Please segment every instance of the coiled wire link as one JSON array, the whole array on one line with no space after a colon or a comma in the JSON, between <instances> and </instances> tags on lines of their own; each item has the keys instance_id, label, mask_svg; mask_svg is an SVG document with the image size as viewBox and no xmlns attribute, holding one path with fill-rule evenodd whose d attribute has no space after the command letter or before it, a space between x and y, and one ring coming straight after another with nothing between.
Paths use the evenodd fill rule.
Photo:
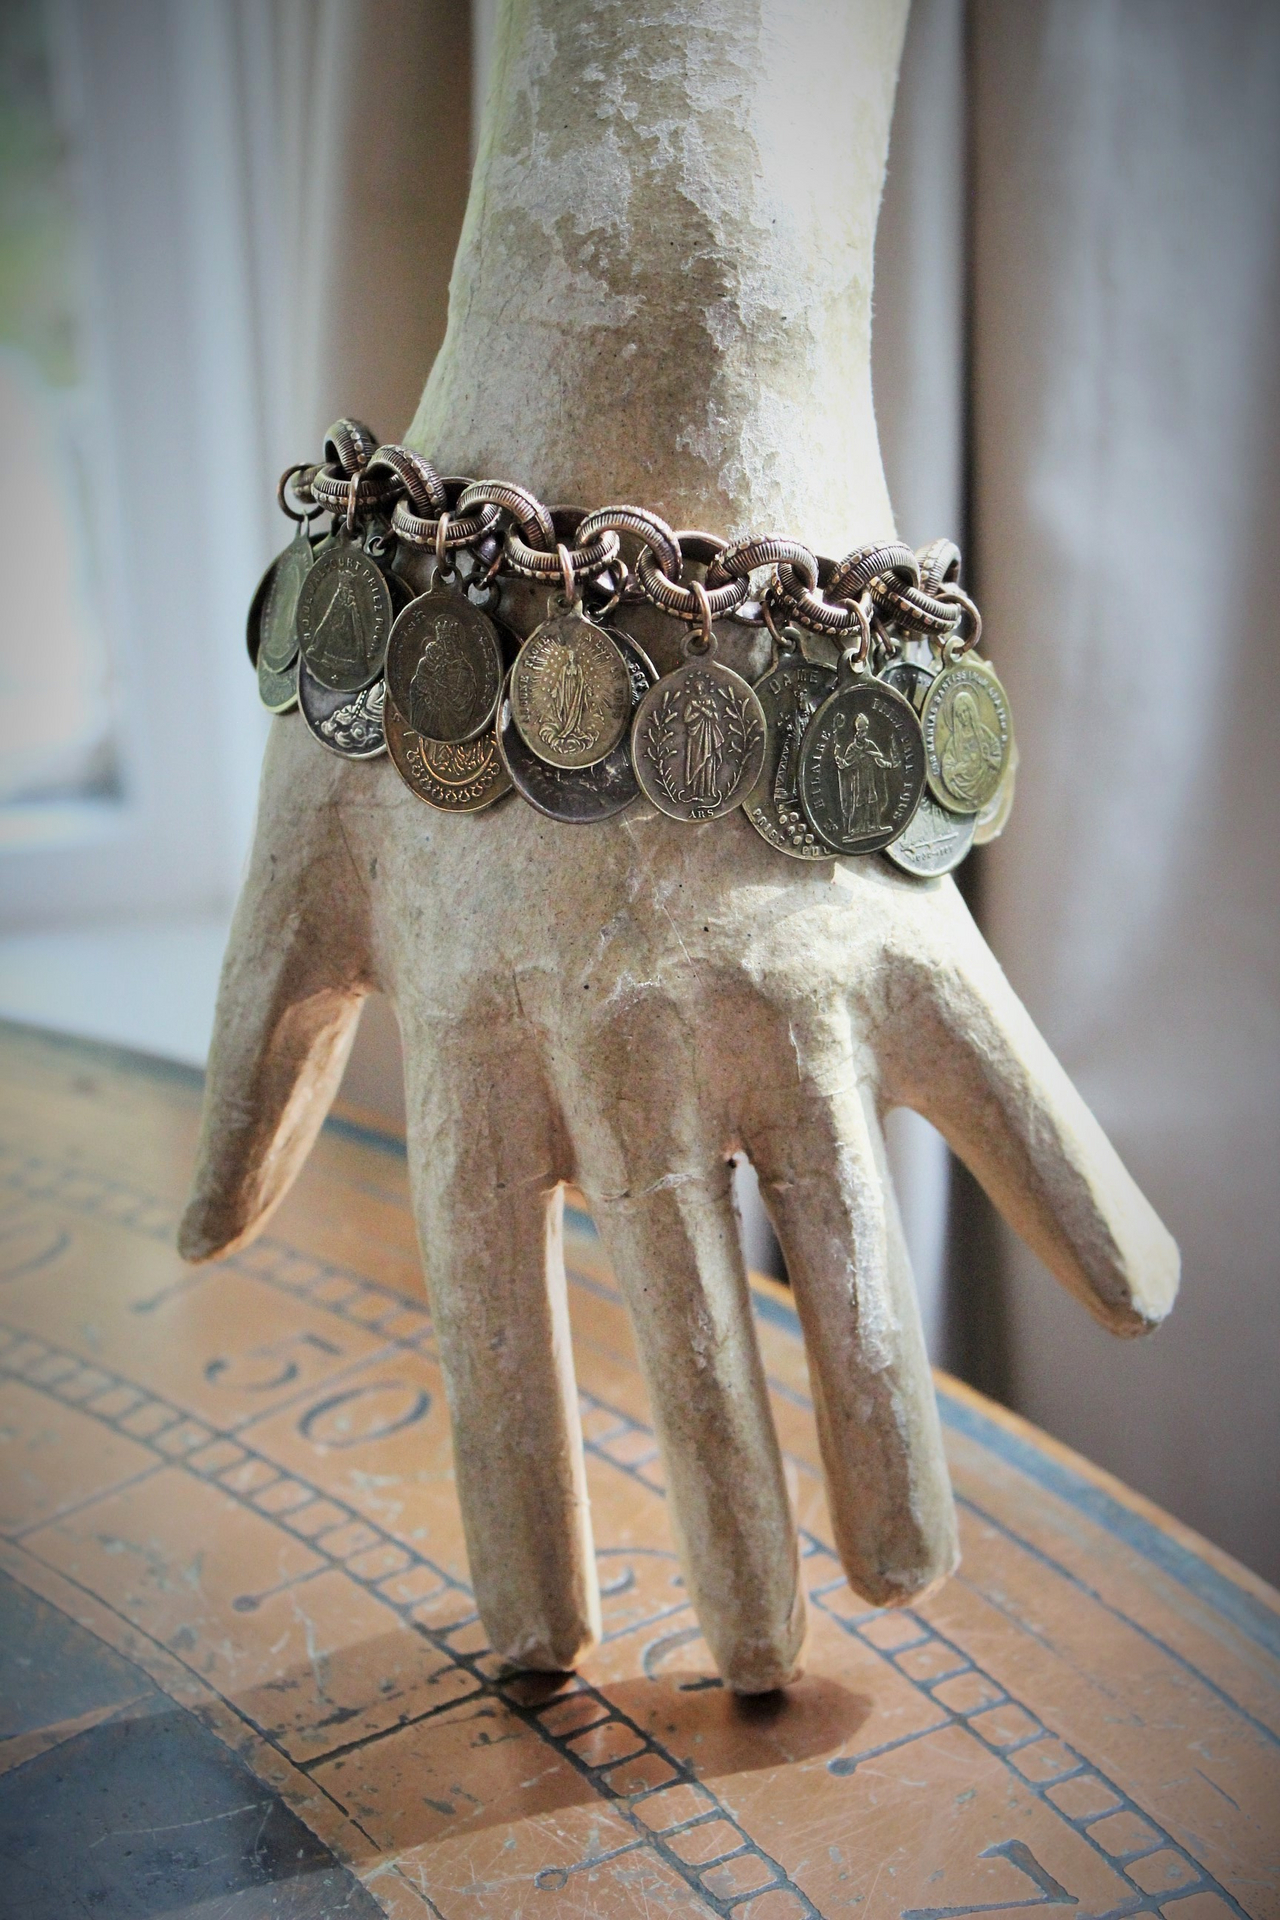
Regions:
<instances>
[{"instance_id":1,"label":"coiled wire link","mask_svg":"<svg viewBox=\"0 0 1280 1920\"><path fill-rule=\"evenodd\" d=\"M731 545L714 557L708 566L704 583L709 591L731 579L749 580L752 574L763 569L775 570L780 563L789 565L809 588L816 588L818 581L818 563L815 555L799 542L776 536L755 536Z\"/></svg>"},{"instance_id":2,"label":"coiled wire link","mask_svg":"<svg viewBox=\"0 0 1280 1920\"><path fill-rule=\"evenodd\" d=\"M370 428L358 421L344 417L332 423L324 438L324 463L340 469L343 476L348 477L366 467L377 449L377 439Z\"/></svg>"},{"instance_id":3,"label":"coiled wire link","mask_svg":"<svg viewBox=\"0 0 1280 1920\"><path fill-rule=\"evenodd\" d=\"M618 504L599 509L584 516L577 529L578 541L588 541L606 532L628 533L636 537L653 556L662 574L670 581L679 581L682 565L681 548L676 534L664 520L648 510L628 504Z\"/></svg>"},{"instance_id":4,"label":"coiled wire link","mask_svg":"<svg viewBox=\"0 0 1280 1920\"><path fill-rule=\"evenodd\" d=\"M507 532L504 549L505 558L510 569L523 577L544 581L553 581L564 578L564 564L559 550L545 551L532 546L512 529ZM606 531L586 543L563 548L573 575L590 579L610 567L619 555L620 543L616 532Z\"/></svg>"},{"instance_id":5,"label":"coiled wire link","mask_svg":"<svg viewBox=\"0 0 1280 1920\"><path fill-rule=\"evenodd\" d=\"M640 551L636 566L636 580L641 591L650 603L690 624L721 618L733 611L747 598L749 583L748 578L730 579L724 584L697 594L686 583L666 577L659 569L652 549L646 545ZM727 550L727 543L716 536L695 530L680 530L674 535L683 563L687 558L708 567Z\"/></svg>"},{"instance_id":6,"label":"coiled wire link","mask_svg":"<svg viewBox=\"0 0 1280 1920\"><path fill-rule=\"evenodd\" d=\"M440 474L424 456L412 449L396 443L388 443L379 447L368 463L369 475L387 473L391 475L414 512L424 516L438 514L446 509L448 503L447 490Z\"/></svg>"},{"instance_id":7,"label":"coiled wire link","mask_svg":"<svg viewBox=\"0 0 1280 1920\"><path fill-rule=\"evenodd\" d=\"M506 513L517 524L524 539L536 548L553 550L557 543L551 512L530 491L514 483L497 480L473 483L466 488L457 503L458 512L466 514L476 508L491 505Z\"/></svg>"},{"instance_id":8,"label":"coiled wire link","mask_svg":"<svg viewBox=\"0 0 1280 1920\"><path fill-rule=\"evenodd\" d=\"M391 528L396 537L415 549L436 551L442 538L440 520L444 516L443 545L447 552L469 547L494 532L500 520L499 508L491 504L481 506L477 512L463 515L456 512L456 503L473 483L471 477L447 476L441 479L447 503L437 512L423 514L414 510L407 499L398 500L391 517Z\"/></svg>"}]
</instances>

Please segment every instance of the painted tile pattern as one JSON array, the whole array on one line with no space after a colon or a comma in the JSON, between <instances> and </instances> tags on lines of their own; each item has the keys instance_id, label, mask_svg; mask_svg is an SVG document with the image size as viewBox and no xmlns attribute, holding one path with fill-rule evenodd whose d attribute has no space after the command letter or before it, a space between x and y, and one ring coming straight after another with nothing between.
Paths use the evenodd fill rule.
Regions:
<instances>
[{"instance_id":1,"label":"painted tile pattern","mask_svg":"<svg viewBox=\"0 0 1280 1920\"><path fill-rule=\"evenodd\" d=\"M125 1061L12 1036L0 1120L0 1526L11 1575L93 1604L202 1691L222 1737L290 1785L291 1802L389 1913L408 1916L719 1915L749 1920L825 1915L927 1920L1059 1906L1108 1920L1280 1915L1280 1601L1078 1463L944 1382L941 1401L962 1514L962 1575L915 1611L870 1612L848 1592L829 1541L799 1332L777 1289L757 1293L761 1339L801 1532L812 1623L805 1680L782 1700L739 1704L718 1684L684 1596L665 1518L662 1470L617 1293L585 1221L567 1234L573 1320L605 1611L605 1641L566 1686L506 1673L488 1651L466 1581L442 1390L397 1159L358 1137L327 1136L269 1236L218 1267L190 1273L171 1250L197 1109L192 1087Z\"/></svg>"}]
</instances>

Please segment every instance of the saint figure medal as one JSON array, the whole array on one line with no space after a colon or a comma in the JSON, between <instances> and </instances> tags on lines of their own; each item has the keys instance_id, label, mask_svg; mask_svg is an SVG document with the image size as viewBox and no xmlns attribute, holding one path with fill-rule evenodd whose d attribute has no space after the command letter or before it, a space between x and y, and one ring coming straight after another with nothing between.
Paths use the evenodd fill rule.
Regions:
<instances>
[{"instance_id":1,"label":"saint figure medal","mask_svg":"<svg viewBox=\"0 0 1280 1920\"><path fill-rule=\"evenodd\" d=\"M499 629L463 594L435 579L427 592L415 598L395 620L388 646L386 672L390 700L410 731L423 739L455 744L476 739L491 729L502 688L504 665Z\"/></svg>"},{"instance_id":2,"label":"saint figure medal","mask_svg":"<svg viewBox=\"0 0 1280 1920\"><path fill-rule=\"evenodd\" d=\"M908 699L864 669L853 668L842 662L835 688L818 710L807 730L801 750L800 795L808 822L832 850L845 854L867 854L882 850L907 828L925 787L925 759L920 724Z\"/></svg>"},{"instance_id":3,"label":"saint figure medal","mask_svg":"<svg viewBox=\"0 0 1280 1920\"><path fill-rule=\"evenodd\" d=\"M552 765L531 749L515 722L509 693L501 703L497 733L503 760L518 791L531 806L548 817L567 824L590 824L615 816L637 798L639 790L626 731L605 758L587 767L571 769ZM630 709L634 710L657 680L657 672L640 645L619 630L610 636L625 662L628 679Z\"/></svg>"},{"instance_id":4,"label":"saint figure medal","mask_svg":"<svg viewBox=\"0 0 1280 1920\"><path fill-rule=\"evenodd\" d=\"M802 860L831 859L831 850L814 831L802 809L799 793L801 744L811 719L836 683L832 669L808 662L798 650L783 653L754 688L766 719L766 747L764 765L759 780L743 802L743 810L753 826L770 845L793 858Z\"/></svg>"},{"instance_id":5,"label":"saint figure medal","mask_svg":"<svg viewBox=\"0 0 1280 1920\"><path fill-rule=\"evenodd\" d=\"M958 814L940 805L926 786L915 813L901 834L884 849L887 858L903 870L918 877L934 877L951 871L964 860L974 841L974 816ZM882 669L879 678L908 699L917 715L921 713L936 674L936 666L899 658Z\"/></svg>"},{"instance_id":6,"label":"saint figure medal","mask_svg":"<svg viewBox=\"0 0 1280 1920\"><path fill-rule=\"evenodd\" d=\"M392 591L376 561L342 531L318 553L302 584L297 603L296 627L300 652L312 677L329 691L354 693L366 687L382 672L394 606Z\"/></svg>"},{"instance_id":7,"label":"saint figure medal","mask_svg":"<svg viewBox=\"0 0 1280 1920\"><path fill-rule=\"evenodd\" d=\"M512 784L492 730L472 740L461 742L441 741L419 733L406 722L389 696L383 713L388 750L397 772L417 798L440 811L470 813L485 809L511 791Z\"/></svg>"},{"instance_id":8,"label":"saint figure medal","mask_svg":"<svg viewBox=\"0 0 1280 1920\"><path fill-rule=\"evenodd\" d=\"M930 687L921 717L927 760L928 780L934 796L951 811L976 815L996 797L1005 773L1012 745L1012 725L1007 697L997 676L986 663L967 655L939 670Z\"/></svg>"},{"instance_id":9,"label":"saint figure medal","mask_svg":"<svg viewBox=\"0 0 1280 1920\"><path fill-rule=\"evenodd\" d=\"M673 819L693 822L721 817L740 805L759 780L766 760L765 713L751 685L738 673L714 660L714 641L701 655L686 648L686 663L652 687L637 709L632 730L632 753L638 784L652 804Z\"/></svg>"},{"instance_id":10,"label":"saint figure medal","mask_svg":"<svg viewBox=\"0 0 1280 1920\"><path fill-rule=\"evenodd\" d=\"M626 734L632 711L631 683L623 655L611 635L575 607L551 614L525 641L510 674L509 697L513 721L526 745L548 765L568 770L584 769L604 761Z\"/></svg>"},{"instance_id":11,"label":"saint figure medal","mask_svg":"<svg viewBox=\"0 0 1280 1920\"><path fill-rule=\"evenodd\" d=\"M385 682L380 678L354 694L327 688L312 675L304 656L297 664L298 703L307 726L324 747L343 758L363 760L374 758L386 751L384 727Z\"/></svg>"}]
</instances>

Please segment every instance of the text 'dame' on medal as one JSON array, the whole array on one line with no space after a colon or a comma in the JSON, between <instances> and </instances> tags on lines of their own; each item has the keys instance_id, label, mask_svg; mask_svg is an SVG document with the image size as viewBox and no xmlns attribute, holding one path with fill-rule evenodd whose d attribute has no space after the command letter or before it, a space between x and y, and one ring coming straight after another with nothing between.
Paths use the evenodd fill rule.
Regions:
<instances>
[{"instance_id":1,"label":"text 'dame' on medal","mask_svg":"<svg viewBox=\"0 0 1280 1920\"><path fill-rule=\"evenodd\" d=\"M300 651L314 680L334 692L357 692L381 674L393 615L393 594L377 563L355 542L340 534L319 553L302 584L297 603L297 632Z\"/></svg>"},{"instance_id":2,"label":"text 'dame' on medal","mask_svg":"<svg viewBox=\"0 0 1280 1920\"><path fill-rule=\"evenodd\" d=\"M956 664L943 667L929 689L921 719L926 750L929 784L937 800L955 812L977 814L995 798L1006 771L1012 745L1012 726L1007 696L995 673L985 662L963 657Z\"/></svg>"},{"instance_id":3,"label":"text 'dame' on medal","mask_svg":"<svg viewBox=\"0 0 1280 1920\"><path fill-rule=\"evenodd\" d=\"M746 679L707 654L695 657L657 683L639 704L632 729L632 753L637 779L648 800L670 817L687 822L719 818L736 808L758 783L765 762L765 712Z\"/></svg>"},{"instance_id":4,"label":"text 'dame' on medal","mask_svg":"<svg viewBox=\"0 0 1280 1920\"><path fill-rule=\"evenodd\" d=\"M603 761L624 737L632 712L631 685L623 655L611 635L575 608L552 614L525 640L510 674L509 695L513 720L527 746L546 763L564 769L582 769Z\"/></svg>"},{"instance_id":5,"label":"text 'dame' on medal","mask_svg":"<svg viewBox=\"0 0 1280 1920\"><path fill-rule=\"evenodd\" d=\"M811 663L798 651L782 656L754 687L766 719L766 750L762 774L742 804L746 816L758 833L774 848L800 860L831 859L831 848L815 833L804 812L800 798L800 750L809 722L836 683L833 669Z\"/></svg>"},{"instance_id":6,"label":"text 'dame' on medal","mask_svg":"<svg viewBox=\"0 0 1280 1920\"><path fill-rule=\"evenodd\" d=\"M924 750L920 724L908 699L866 673L841 681L810 722L801 750L800 800L811 825L833 851L848 854L866 854L882 850L904 830L914 814L925 786Z\"/></svg>"},{"instance_id":7,"label":"text 'dame' on medal","mask_svg":"<svg viewBox=\"0 0 1280 1920\"><path fill-rule=\"evenodd\" d=\"M464 594L436 582L397 616L388 646L386 672L390 699L410 730L425 739L455 743L474 739L492 727L502 686L504 667L499 630Z\"/></svg>"}]
</instances>

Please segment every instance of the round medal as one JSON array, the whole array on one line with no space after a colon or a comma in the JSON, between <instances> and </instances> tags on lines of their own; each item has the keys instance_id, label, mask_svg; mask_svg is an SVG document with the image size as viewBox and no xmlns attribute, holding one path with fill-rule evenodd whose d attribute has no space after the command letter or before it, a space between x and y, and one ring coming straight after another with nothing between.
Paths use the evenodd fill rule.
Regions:
<instances>
[{"instance_id":1,"label":"round medal","mask_svg":"<svg viewBox=\"0 0 1280 1920\"><path fill-rule=\"evenodd\" d=\"M763 769L758 781L741 805L755 830L772 846L794 858L804 860L831 859L831 849L815 833L803 811L799 796L800 748L809 722L836 683L833 670L808 662L798 651L783 655L754 688L766 719L766 749Z\"/></svg>"},{"instance_id":2,"label":"round medal","mask_svg":"<svg viewBox=\"0 0 1280 1920\"><path fill-rule=\"evenodd\" d=\"M952 811L976 815L995 798L1005 772L1012 742L1012 727L1007 697L994 671L985 663L963 656L956 664L943 667L930 686L921 717L930 787L938 800Z\"/></svg>"},{"instance_id":3,"label":"round medal","mask_svg":"<svg viewBox=\"0 0 1280 1920\"><path fill-rule=\"evenodd\" d=\"M403 718L391 698L387 699L384 716L388 751L399 775L419 799L444 812L476 812L488 807L511 791L512 783L492 731L466 742L449 742L432 739L417 732Z\"/></svg>"},{"instance_id":4,"label":"round medal","mask_svg":"<svg viewBox=\"0 0 1280 1920\"><path fill-rule=\"evenodd\" d=\"M632 712L631 686L624 657L611 635L575 608L551 615L526 639L512 669L508 689L512 718L526 745L549 765L570 771L601 763L624 738Z\"/></svg>"},{"instance_id":5,"label":"round medal","mask_svg":"<svg viewBox=\"0 0 1280 1920\"><path fill-rule=\"evenodd\" d=\"M380 568L356 543L340 533L315 559L302 584L297 603L296 627L300 651L313 678L329 691L354 693L369 685L382 671L393 610L392 594Z\"/></svg>"},{"instance_id":6,"label":"round medal","mask_svg":"<svg viewBox=\"0 0 1280 1920\"><path fill-rule=\"evenodd\" d=\"M281 714L292 710L298 703L298 666L296 661L280 674L271 671L260 656L256 665L259 696L263 706L272 713Z\"/></svg>"},{"instance_id":7,"label":"round medal","mask_svg":"<svg viewBox=\"0 0 1280 1920\"><path fill-rule=\"evenodd\" d=\"M311 673L304 657L297 663L298 703L307 726L324 747L344 758L364 760L379 756L387 749L384 728L385 683L380 677L371 685L354 693L338 692L323 686Z\"/></svg>"},{"instance_id":8,"label":"round medal","mask_svg":"<svg viewBox=\"0 0 1280 1920\"><path fill-rule=\"evenodd\" d=\"M626 732L604 759L586 768L570 769L553 766L530 748L514 721L510 696L502 700L497 733L503 758L518 792L538 811L565 824L589 824L613 817L637 798L639 790ZM612 637L624 661L628 678L630 707L635 708L658 679L657 672L641 647L627 635L617 631Z\"/></svg>"},{"instance_id":9,"label":"round medal","mask_svg":"<svg viewBox=\"0 0 1280 1920\"><path fill-rule=\"evenodd\" d=\"M504 667L498 628L462 594L435 581L429 590L412 601L395 621L388 646L386 671L390 699L411 731L425 739L454 743L475 739L491 728L502 687Z\"/></svg>"},{"instance_id":10,"label":"round medal","mask_svg":"<svg viewBox=\"0 0 1280 1920\"><path fill-rule=\"evenodd\" d=\"M718 663L709 653L693 658L652 687L637 709L632 729L632 753L637 779L647 799L671 818L693 822L721 817L736 808L758 783L765 761L765 713L750 684L733 670Z\"/></svg>"},{"instance_id":11,"label":"round medal","mask_svg":"<svg viewBox=\"0 0 1280 1920\"><path fill-rule=\"evenodd\" d=\"M882 850L904 830L915 812L925 785L925 759L920 724L910 703L902 694L865 673L839 683L811 721L801 748L800 793L808 821L832 850L847 854L866 854Z\"/></svg>"}]
</instances>

